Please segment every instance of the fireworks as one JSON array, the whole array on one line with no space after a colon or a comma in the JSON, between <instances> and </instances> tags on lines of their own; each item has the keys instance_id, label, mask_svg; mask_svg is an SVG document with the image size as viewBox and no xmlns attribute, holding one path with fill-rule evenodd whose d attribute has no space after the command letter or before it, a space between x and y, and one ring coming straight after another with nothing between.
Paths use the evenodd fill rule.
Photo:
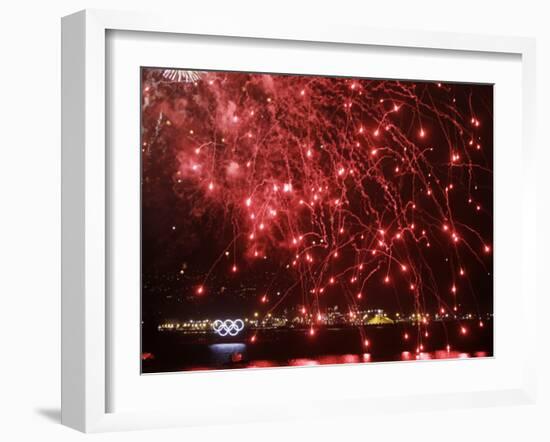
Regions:
<instances>
[{"instance_id":1,"label":"fireworks","mask_svg":"<svg viewBox=\"0 0 550 442\"><path fill-rule=\"evenodd\" d=\"M192 83L197 81L201 78L202 72L198 71L185 70L177 69L167 69L163 71L162 75L165 79L176 82Z\"/></svg>"},{"instance_id":2,"label":"fireworks","mask_svg":"<svg viewBox=\"0 0 550 442\"><path fill-rule=\"evenodd\" d=\"M195 283L195 295L216 297L220 272L243 278L257 267L269 265L275 276L256 288L262 316L292 304L316 318L326 314L326 296L338 297L352 315L368 305L372 294L393 289L399 304L410 305L412 311L423 317L421 337L428 338L429 321L423 316L430 306L436 312L458 311L462 296L475 304L481 295L470 282L470 274L491 273L492 209L492 140L482 138L482 127L493 125L486 105L475 92L492 98L490 86L300 76L145 69L143 79L143 170L145 198L158 199L159 174L170 183L171 201L189 210L188 217L217 232L216 241L192 245L193 249L217 248ZM172 219L174 233L186 232ZM318 326L311 325L307 332L313 339ZM272 296L275 285L280 289L280 296ZM468 329L460 325L460 334L465 335ZM364 348L370 344L362 333Z\"/></svg>"}]
</instances>

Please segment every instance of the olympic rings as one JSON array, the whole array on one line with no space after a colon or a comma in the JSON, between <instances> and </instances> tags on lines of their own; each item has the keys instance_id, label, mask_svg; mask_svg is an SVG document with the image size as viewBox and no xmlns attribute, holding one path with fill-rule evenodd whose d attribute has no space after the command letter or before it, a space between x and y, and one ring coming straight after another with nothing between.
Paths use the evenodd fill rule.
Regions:
<instances>
[{"instance_id":1,"label":"olympic rings","mask_svg":"<svg viewBox=\"0 0 550 442\"><path fill-rule=\"evenodd\" d=\"M212 326L214 332L220 336L225 336L229 335L231 336L235 336L244 329L244 322L240 319L233 320L229 319L225 320L218 320L213 321Z\"/></svg>"}]
</instances>

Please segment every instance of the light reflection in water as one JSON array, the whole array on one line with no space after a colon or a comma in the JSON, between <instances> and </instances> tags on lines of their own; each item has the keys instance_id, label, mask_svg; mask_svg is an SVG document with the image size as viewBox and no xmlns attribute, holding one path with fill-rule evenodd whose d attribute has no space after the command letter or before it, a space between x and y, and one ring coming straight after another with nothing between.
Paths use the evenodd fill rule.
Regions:
<instances>
[{"instance_id":1,"label":"light reflection in water","mask_svg":"<svg viewBox=\"0 0 550 442\"><path fill-rule=\"evenodd\" d=\"M344 355L329 355L318 358L318 362L322 365L333 364L352 363L356 363L361 362L359 355L353 354L346 354Z\"/></svg>"},{"instance_id":2,"label":"light reflection in water","mask_svg":"<svg viewBox=\"0 0 550 442\"><path fill-rule=\"evenodd\" d=\"M283 366L304 366L348 364L376 362L369 353L359 354L325 355L314 358L294 358L287 361L282 361L265 359L247 360L247 345L244 343L221 343L208 346L214 363L228 366L235 365L248 368L265 368ZM487 357L487 352L481 351L470 353L446 350L438 350L431 352L421 352L417 353L408 351L403 351L397 360L406 361L439 359L457 359ZM205 367L195 367L194 370L209 369Z\"/></svg>"},{"instance_id":3,"label":"light reflection in water","mask_svg":"<svg viewBox=\"0 0 550 442\"><path fill-rule=\"evenodd\" d=\"M487 356L487 352L481 351L473 353L473 355L469 353L454 351L443 350L439 350L432 352L421 352L416 354L408 351L401 352L401 361L420 360L443 359L461 359L485 357Z\"/></svg>"},{"instance_id":4,"label":"light reflection in water","mask_svg":"<svg viewBox=\"0 0 550 442\"><path fill-rule=\"evenodd\" d=\"M225 364L239 362L245 357L246 353L246 345L243 343L219 343L208 346L212 356L213 362L217 364Z\"/></svg>"},{"instance_id":5,"label":"light reflection in water","mask_svg":"<svg viewBox=\"0 0 550 442\"><path fill-rule=\"evenodd\" d=\"M319 363L317 360L304 358L296 358L298 359L293 359L289 360L289 364L287 365L294 366L302 366L319 365Z\"/></svg>"},{"instance_id":6,"label":"light reflection in water","mask_svg":"<svg viewBox=\"0 0 550 442\"><path fill-rule=\"evenodd\" d=\"M368 353L366 353L361 355L355 354L331 355L327 355L316 358L301 358L291 359L287 365L294 366L322 365L345 364L349 364L365 362L371 362L371 355Z\"/></svg>"},{"instance_id":7,"label":"light reflection in water","mask_svg":"<svg viewBox=\"0 0 550 442\"><path fill-rule=\"evenodd\" d=\"M277 366L273 361L265 360L256 360L251 362L251 363L247 365L247 368L265 368Z\"/></svg>"}]
</instances>

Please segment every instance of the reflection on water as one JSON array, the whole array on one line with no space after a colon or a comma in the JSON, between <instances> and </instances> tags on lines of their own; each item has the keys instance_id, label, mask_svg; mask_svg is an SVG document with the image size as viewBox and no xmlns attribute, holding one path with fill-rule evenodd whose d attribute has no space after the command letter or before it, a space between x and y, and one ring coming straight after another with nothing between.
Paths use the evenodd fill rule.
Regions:
<instances>
[{"instance_id":1,"label":"reflection on water","mask_svg":"<svg viewBox=\"0 0 550 442\"><path fill-rule=\"evenodd\" d=\"M242 361L246 356L246 344L242 343L219 343L210 345L209 348L212 358L213 363L222 365L230 363L237 363Z\"/></svg>"},{"instance_id":2,"label":"reflection on water","mask_svg":"<svg viewBox=\"0 0 550 442\"><path fill-rule=\"evenodd\" d=\"M474 357L478 358L482 357L486 357L489 355L487 353L482 351L476 352L473 355L469 353L453 351L443 350L439 350L432 352L427 352L413 353L406 351L401 353L401 361L414 360L420 360L443 359L461 359Z\"/></svg>"},{"instance_id":3,"label":"reflection on water","mask_svg":"<svg viewBox=\"0 0 550 442\"><path fill-rule=\"evenodd\" d=\"M451 328L451 324L433 323L429 338L420 344L413 339L403 340L402 327L391 326L383 327L369 327L368 332L369 342L368 353L364 352L365 348L356 329L349 328L320 330L314 337L300 330L266 330L258 339L251 341L251 334L236 337L226 338L215 336L200 336L177 333L159 333L149 336L142 354L142 369L144 373L155 373L172 371L259 368L291 366L313 366L372 363L394 361L408 361L477 358L489 357L493 355L493 337L492 328L489 323L476 332L463 335L458 327Z\"/></svg>"},{"instance_id":4,"label":"reflection on water","mask_svg":"<svg viewBox=\"0 0 550 442\"><path fill-rule=\"evenodd\" d=\"M212 362L218 365L228 365L237 366L240 368L263 368L283 366L304 366L346 364L377 362L370 353L358 354L326 355L313 358L296 358L285 360L270 360L266 359L250 360L246 360L247 350L247 345L244 343L227 343L225 344L215 344L208 346L212 356ZM450 359L479 358L488 356L487 352L481 351L470 353L446 350L438 350L431 352L421 352L417 353L413 352L405 351L400 354L400 358L392 359L404 361ZM199 366L193 369L201 369Z\"/></svg>"}]
</instances>

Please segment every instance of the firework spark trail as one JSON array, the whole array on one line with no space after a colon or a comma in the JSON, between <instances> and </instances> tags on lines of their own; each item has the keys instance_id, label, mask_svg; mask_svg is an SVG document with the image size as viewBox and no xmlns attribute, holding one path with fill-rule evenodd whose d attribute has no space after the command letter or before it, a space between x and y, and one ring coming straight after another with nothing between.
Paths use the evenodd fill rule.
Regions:
<instances>
[{"instance_id":1,"label":"firework spark trail","mask_svg":"<svg viewBox=\"0 0 550 442\"><path fill-rule=\"evenodd\" d=\"M178 127L179 141L174 148L177 162L173 179L186 185L173 190L208 215L209 209L223 207L233 227L234 235L195 290L201 296L208 292L209 275L215 270L237 273L241 264L268 259L278 264L293 280L279 300L272 300L267 291L272 282L257 291L267 316L289 296L302 306L303 313L321 317L324 313L323 293L337 286L348 304L350 317L356 314L359 305L366 303L373 287L392 284L414 296L415 310L423 313L426 297L434 297L441 312L458 309L460 290L473 290L460 280L466 278L464 256L473 256L483 267L492 248L473 227L455 215L455 193L479 211L483 210L474 197L477 173L491 173L490 167L485 167L478 131L481 124L469 96L469 112L460 112L452 95L453 86L443 84L300 76L204 72L187 84L177 84L160 98L155 96L160 82L172 77L151 73L143 93L149 106L156 105L156 116L165 114L166 124ZM447 294L439 289L427 252L434 249L449 259L450 275ZM223 257L231 254L232 264L228 270ZM150 163L144 160L144 174Z\"/></svg>"},{"instance_id":2,"label":"firework spark trail","mask_svg":"<svg viewBox=\"0 0 550 442\"><path fill-rule=\"evenodd\" d=\"M192 71L176 69L167 69L163 71L162 76L166 79L177 82L192 83L197 81L201 78L202 72L198 71Z\"/></svg>"}]
</instances>

